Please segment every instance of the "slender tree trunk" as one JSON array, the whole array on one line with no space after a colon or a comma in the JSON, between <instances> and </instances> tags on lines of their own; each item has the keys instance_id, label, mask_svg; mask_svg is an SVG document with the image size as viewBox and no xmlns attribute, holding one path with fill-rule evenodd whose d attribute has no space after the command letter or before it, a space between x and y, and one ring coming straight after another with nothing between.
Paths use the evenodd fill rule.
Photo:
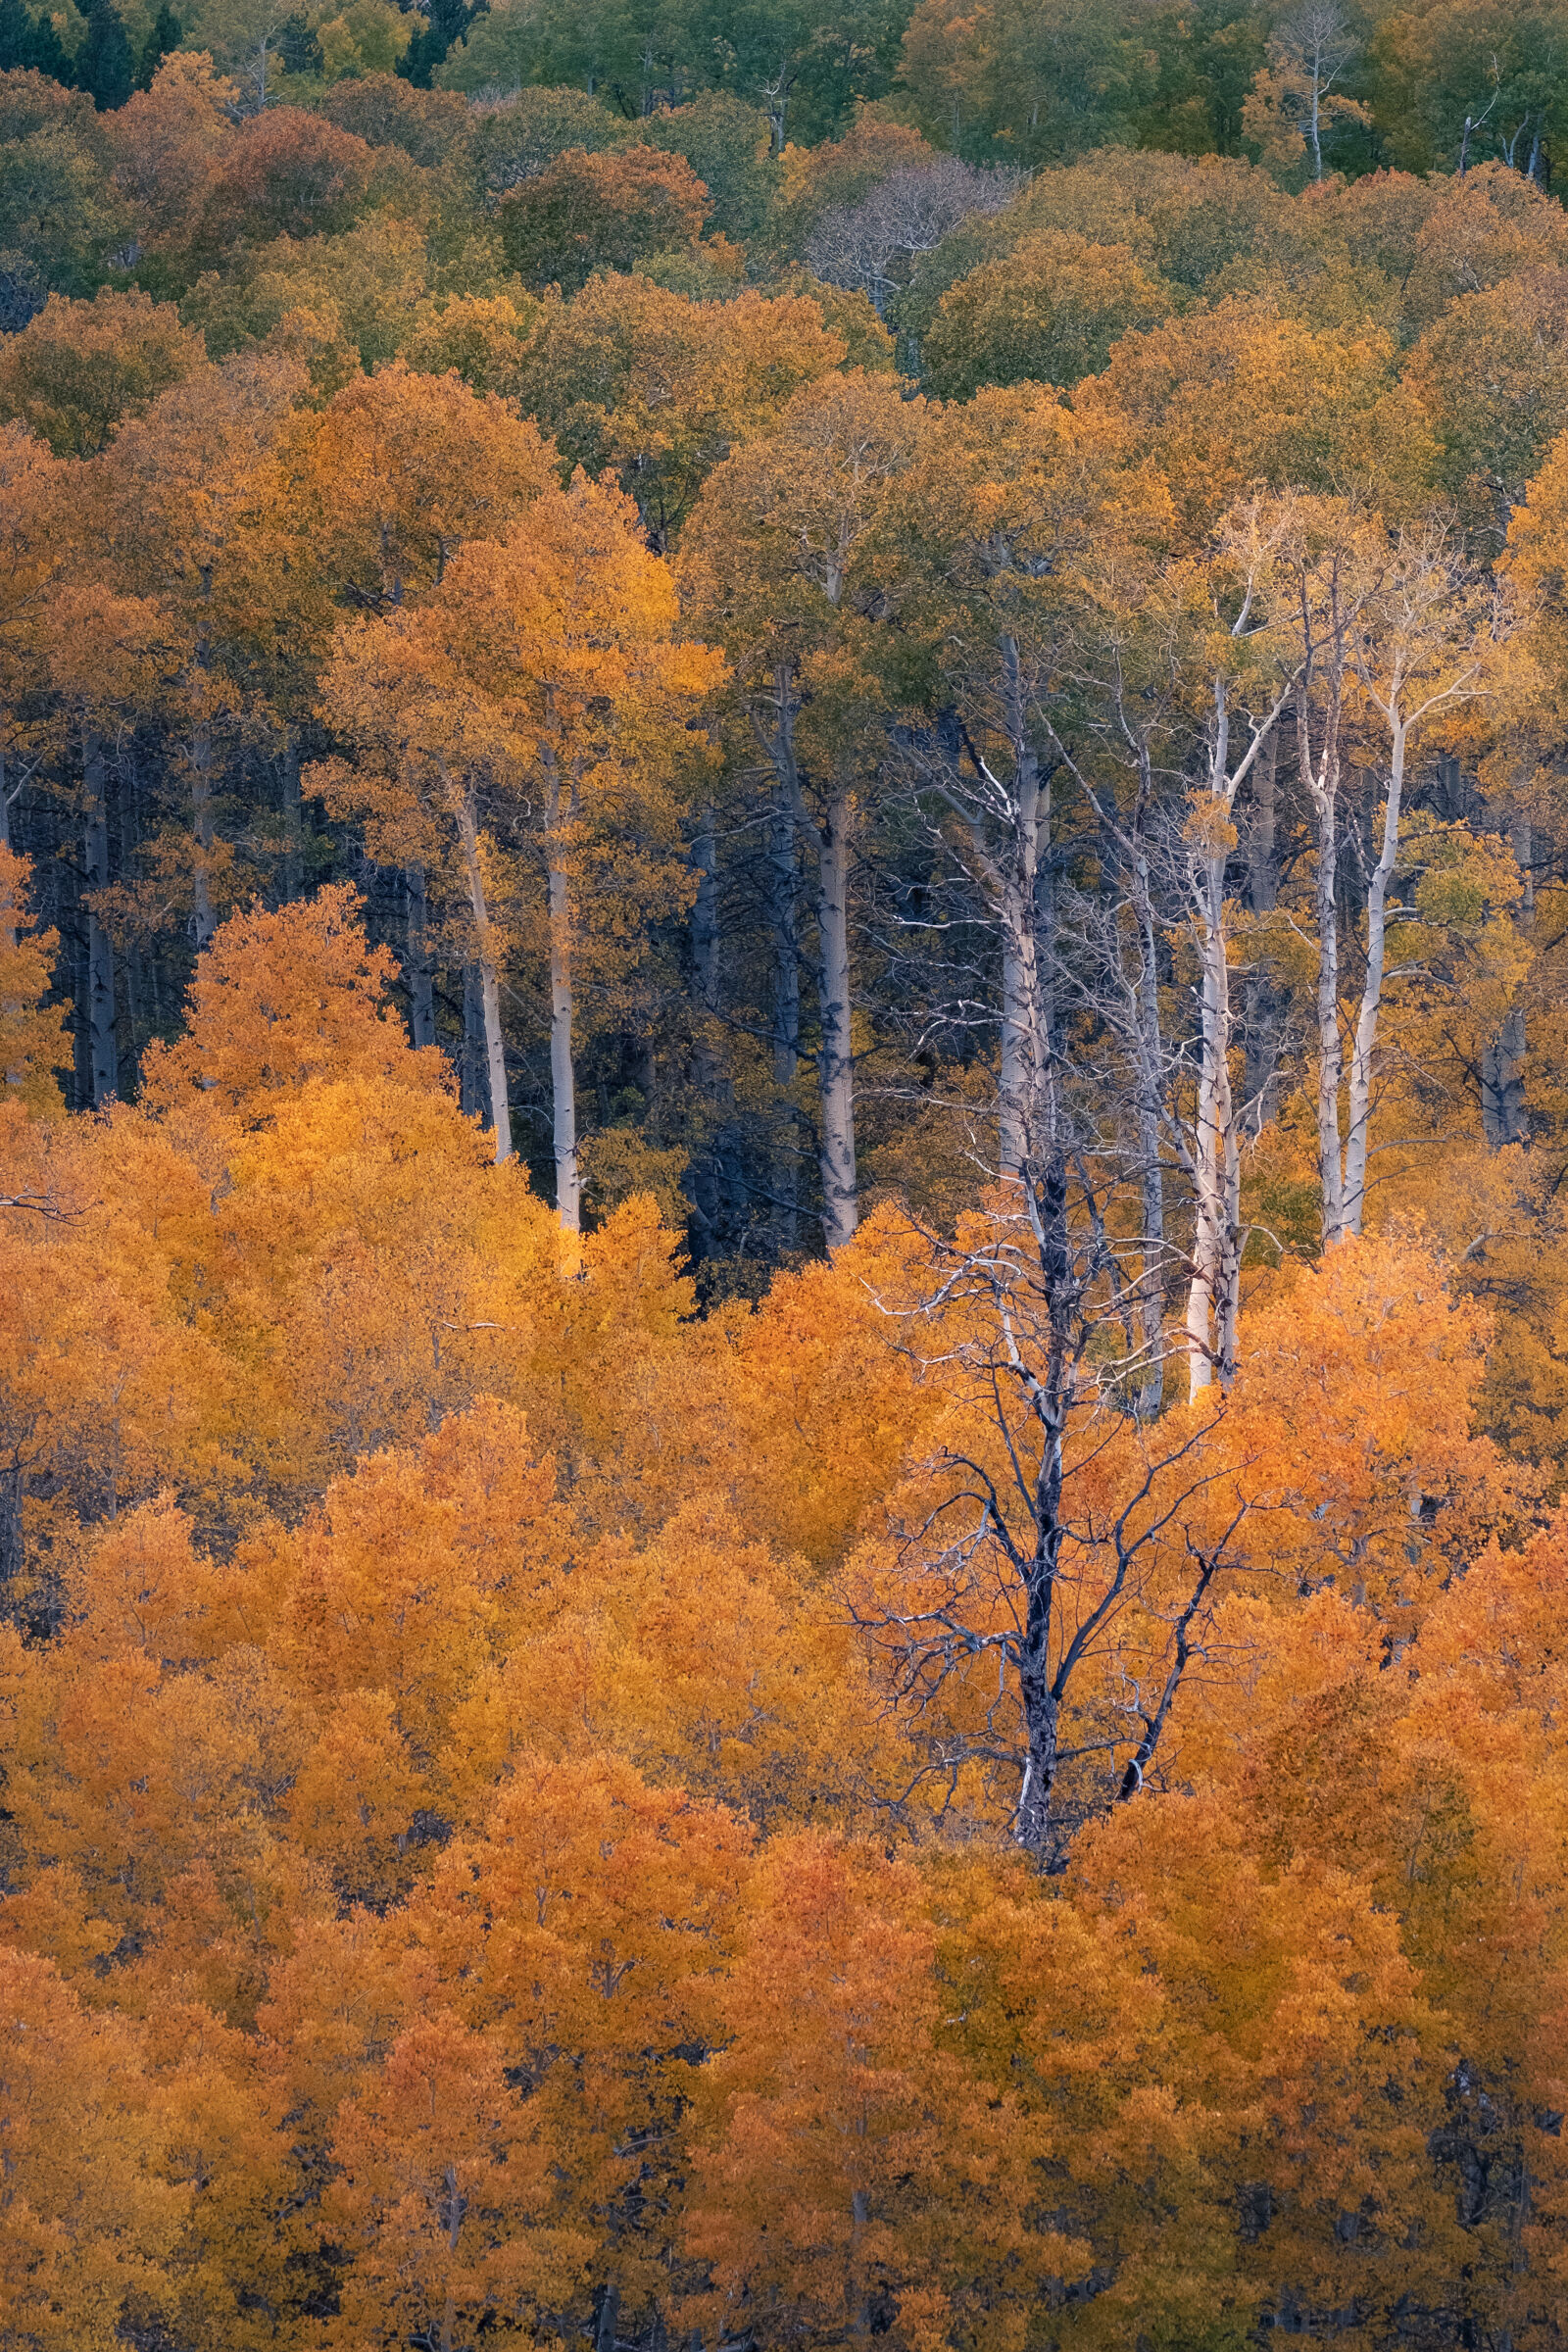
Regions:
<instances>
[{"instance_id":1,"label":"slender tree trunk","mask_svg":"<svg viewBox=\"0 0 1568 2352\"><path fill-rule=\"evenodd\" d=\"M1406 730L1401 718L1392 721L1391 761L1380 855L1369 884L1367 967L1355 1033L1349 1076L1342 1229L1349 1235L1361 1233L1369 1144L1370 1109L1375 1051L1385 971L1387 898L1396 859L1406 753Z\"/></svg>"},{"instance_id":2,"label":"slender tree trunk","mask_svg":"<svg viewBox=\"0 0 1568 2352\"><path fill-rule=\"evenodd\" d=\"M1302 772L1312 802L1317 839L1314 906L1318 953L1316 996L1317 1058L1317 1117L1322 1237L1326 1247L1339 1240L1346 1229L1339 1103L1343 1070L1339 1021L1337 882L1338 851L1337 824L1338 764L1334 743L1326 741L1321 769L1313 768L1304 706L1298 711Z\"/></svg>"},{"instance_id":3,"label":"slender tree trunk","mask_svg":"<svg viewBox=\"0 0 1568 2352\"><path fill-rule=\"evenodd\" d=\"M474 809L470 795L465 790L455 796L462 848L478 951L476 962L487 1060L496 1162L500 1164L514 1156L494 936L485 899Z\"/></svg>"},{"instance_id":4,"label":"slender tree trunk","mask_svg":"<svg viewBox=\"0 0 1568 2352\"><path fill-rule=\"evenodd\" d=\"M1223 905L1225 858L1212 853L1201 859L1198 889L1200 972L1200 1033L1194 1147L1196 1229L1187 1316L1190 1398L1195 1398L1216 1379L1228 1390L1233 1375L1236 1309L1233 1295L1239 1262L1231 1201L1239 1167L1228 1061L1231 1028L1229 979ZM1224 1334L1232 1335L1228 1354Z\"/></svg>"},{"instance_id":5,"label":"slender tree trunk","mask_svg":"<svg viewBox=\"0 0 1568 2352\"><path fill-rule=\"evenodd\" d=\"M407 968L410 999L410 1035L416 1050L435 1044L434 990L428 944L428 902L424 867L416 864L404 869L407 900Z\"/></svg>"},{"instance_id":6,"label":"slender tree trunk","mask_svg":"<svg viewBox=\"0 0 1568 2352\"><path fill-rule=\"evenodd\" d=\"M620 2299L619 2289L614 2283L606 2284L601 2300L595 2326L595 2352L613 2352L616 2343Z\"/></svg>"},{"instance_id":7,"label":"slender tree trunk","mask_svg":"<svg viewBox=\"0 0 1568 2352\"><path fill-rule=\"evenodd\" d=\"M1138 1139L1142 1239L1138 1308L1138 1340L1145 1366L1134 1409L1141 1424L1157 1418L1164 1394L1164 1256L1165 1213L1163 1153L1164 1054L1158 992L1159 982L1152 881L1143 833L1143 801L1128 846L1132 906L1138 929L1138 965L1135 1018L1135 1112Z\"/></svg>"},{"instance_id":8,"label":"slender tree trunk","mask_svg":"<svg viewBox=\"0 0 1568 2352\"><path fill-rule=\"evenodd\" d=\"M1003 883L1002 929L1002 1013L1000 1066L1000 1161L1004 1176L1022 1177L1038 1146L1039 1084L1047 1044L1042 1033L1045 1010L1040 969L1037 899L1042 805L1038 760L1026 751L1016 773L1014 813Z\"/></svg>"},{"instance_id":9,"label":"slender tree trunk","mask_svg":"<svg viewBox=\"0 0 1568 2352\"><path fill-rule=\"evenodd\" d=\"M819 1151L825 1243L831 1253L852 1240L858 1222L854 1106L849 931L849 884L853 804L848 792L840 791L831 801L818 833L819 1017L820 1021L819 1079L821 1133Z\"/></svg>"},{"instance_id":10,"label":"slender tree trunk","mask_svg":"<svg viewBox=\"0 0 1568 2352\"><path fill-rule=\"evenodd\" d=\"M798 1243L799 1152L797 1118L793 1098L800 1060L801 1023L800 954L798 932L798 873L794 823L787 810L776 807L769 820L767 881L772 950L772 1077L786 1103L783 1125L783 1148L772 1156L773 1224L779 1248L793 1252Z\"/></svg>"},{"instance_id":11,"label":"slender tree trunk","mask_svg":"<svg viewBox=\"0 0 1568 2352\"><path fill-rule=\"evenodd\" d=\"M90 729L85 732L83 745L84 817L84 870L87 898L87 976L88 1066L92 1107L101 1108L118 1095L118 1063L115 1031L116 996L113 945L92 904L94 894L107 888L111 878L105 767L101 738Z\"/></svg>"},{"instance_id":12,"label":"slender tree trunk","mask_svg":"<svg viewBox=\"0 0 1568 2352\"><path fill-rule=\"evenodd\" d=\"M1251 1134L1256 1135L1278 1115L1280 997L1268 968L1253 968L1247 976L1244 989L1244 1114ZM1276 865L1278 736L1272 731L1256 761L1253 817L1249 850L1248 904L1253 917L1272 911L1277 900L1278 876Z\"/></svg>"},{"instance_id":13,"label":"slender tree trunk","mask_svg":"<svg viewBox=\"0 0 1568 2352\"><path fill-rule=\"evenodd\" d=\"M1231 817L1237 785L1230 766L1230 719L1225 682L1217 681L1208 808L1221 833L1192 853L1191 879L1199 941L1200 1030L1193 1156L1196 1229L1187 1316L1190 1401L1217 1381L1226 1393L1234 1380L1240 1285L1239 1151L1229 1062L1233 1029L1225 906Z\"/></svg>"},{"instance_id":14,"label":"slender tree trunk","mask_svg":"<svg viewBox=\"0 0 1568 2352\"><path fill-rule=\"evenodd\" d=\"M560 845L562 819L575 812L565 807L559 778L552 778L547 850L550 994L551 998L550 1054L553 1105L553 1138L558 1218L564 1230L576 1234L581 1228L581 1186L577 1152L569 887Z\"/></svg>"}]
</instances>

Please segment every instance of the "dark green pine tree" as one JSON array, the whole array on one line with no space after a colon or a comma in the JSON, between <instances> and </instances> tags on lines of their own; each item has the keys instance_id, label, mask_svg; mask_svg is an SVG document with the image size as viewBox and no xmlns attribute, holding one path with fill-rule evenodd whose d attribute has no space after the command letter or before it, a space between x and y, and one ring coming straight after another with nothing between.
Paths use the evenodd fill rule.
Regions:
<instances>
[{"instance_id":1,"label":"dark green pine tree","mask_svg":"<svg viewBox=\"0 0 1568 2352\"><path fill-rule=\"evenodd\" d=\"M125 27L112 0L92 0L86 14L86 31L74 63L76 87L91 95L99 111L110 111L123 105L133 87L133 59Z\"/></svg>"},{"instance_id":2,"label":"dark green pine tree","mask_svg":"<svg viewBox=\"0 0 1568 2352\"><path fill-rule=\"evenodd\" d=\"M277 54L284 71L291 75L315 75L324 72L324 57L318 38L302 12L296 11L280 26L276 41Z\"/></svg>"},{"instance_id":3,"label":"dark green pine tree","mask_svg":"<svg viewBox=\"0 0 1568 2352\"><path fill-rule=\"evenodd\" d=\"M42 9L34 23L32 64L38 72L68 85L73 78L72 64L66 52L54 22L46 9Z\"/></svg>"},{"instance_id":4,"label":"dark green pine tree","mask_svg":"<svg viewBox=\"0 0 1568 2352\"><path fill-rule=\"evenodd\" d=\"M142 48L135 70L135 86L143 91L149 89L160 65L165 57L177 49L182 35L181 24L165 0Z\"/></svg>"},{"instance_id":5,"label":"dark green pine tree","mask_svg":"<svg viewBox=\"0 0 1568 2352\"><path fill-rule=\"evenodd\" d=\"M487 11L489 0L478 0L478 5L470 5L468 0L429 0L428 11L396 68L399 75L417 88L430 88L432 73L444 61L453 45L464 36L476 16Z\"/></svg>"},{"instance_id":6,"label":"dark green pine tree","mask_svg":"<svg viewBox=\"0 0 1568 2352\"><path fill-rule=\"evenodd\" d=\"M0 71L34 70L67 84L71 78L70 66L52 20L46 12L34 19L20 0L0 0Z\"/></svg>"}]
</instances>

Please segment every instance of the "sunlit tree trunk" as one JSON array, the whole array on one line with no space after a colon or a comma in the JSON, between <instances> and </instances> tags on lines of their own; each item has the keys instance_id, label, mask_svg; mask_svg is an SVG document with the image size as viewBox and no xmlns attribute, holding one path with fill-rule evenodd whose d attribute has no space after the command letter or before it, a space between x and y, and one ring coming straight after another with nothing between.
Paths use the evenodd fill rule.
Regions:
<instances>
[{"instance_id":1,"label":"sunlit tree trunk","mask_svg":"<svg viewBox=\"0 0 1568 2352\"><path fill-rule=\"evenodd\" d=\"M1367 966L1355 1031L1349 1074L1342 1219L1342 1232L1352 1235L1361 1232L1365 1196L1374 1060L1385 974L1388 893L1396 861L1408 735L1406 723L1396 717L1392 730L1391 758L1380 855L1369 883L1367 908Z\"/></svg>"},{"instance_id":2,"label":"sunlit tree trunk","mask_svg":"<svg viewBox=\"0 0 1568 2352\"><path fill-rule=\"evenodd\" d=\"M470 792L463 788L454 795L465 869L477 949L474 960L477 970L487 1059L496 1163L504 1162L514 1156L505 1059L505 1047L500 1015L498 964L493 928L485 896L474 808Z\"/></svg>"},{"instance_id":3,"label":"sunlit tree trunk","mask_svg":"<svg viewBox=\"0 0 1568 2352\"><path fill-rule=\"evenodd\" d=\"M573 1003L569 879L565 865L562 829L575 814L574 807L558 769L550 770L546 848L549 938L550 1048L557 1213L563 1229L575 1234L581 1228L581 1192L578 1156L573 1046Z\"/></svg>"}]
</instances>

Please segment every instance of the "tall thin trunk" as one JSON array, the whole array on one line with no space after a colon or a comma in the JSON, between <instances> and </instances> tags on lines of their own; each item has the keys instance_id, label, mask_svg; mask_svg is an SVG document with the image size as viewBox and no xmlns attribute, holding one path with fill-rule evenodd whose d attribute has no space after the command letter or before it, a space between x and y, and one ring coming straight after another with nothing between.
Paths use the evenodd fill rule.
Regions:
<instances>
[{"instance_id":1,"label":"tall thin trunk","mask_svg":"<svg viewBox=\"0 0 1568 2352\"><path fill-rule=\"evenodd\" d=\"M1011 765L1010 820L1001 861L1002 969L1002 1017L1000 1051L1000 1158L1003 1175L1021 1177L1042 1150L1043 1085L1050 1054L1049 1014L1040 958L1039 889L1042 847L1049 848L1050 785L1042 782L1039 760L1027 727L1022 668L1016 637L1005 633L1001 642L1003 708Z\"/></svg>"},{"instance_id":2,"label":"tall thin trunk","mask_svg":"<svg viewBox=\"0 0 1568 2352\"><path fill-rule=\"evenodd\" d=\"M1338 878L1338 837L1337 828L1339 770L1336 715L1332 712L1327 723L1321 762L1314 764L1310 743L1308 710L1304 691L1298 702L1298 730L1301 771L1314 811L1317 855L1314 882L1314 909L1318 956L1316 996L1317 1058L1317 1121L1322 1238L1326 1247L1339 1240L1346 1229L1339 1102L1343 1072L1339 1018L1337 886Z\"/></svg>"},{"instance_id":3,"label":"tall thin trunk","mask_svg":"<svg viewBox=\"0 0 1568 2352\"><path fill-rule=\"evenodd\" d=\"M1137 1309L1138 1346L1145 1369L1134 1399L1139 1422L1152 1423L1161 1409L1164 1388L1164 1259L1165 1214L1163 1146L1165 1068L1158 988L1159 976L1152 880L1143 827L1149 796L1142 792L1131 828L1121 847L1127 862L1131 902L1138 932L1138 963L1133 1037L1142 1244Z\"/></svg>"},{"instance_id":4,"label":"tall thin trunk","mask_svg":"<svg viewBox=\"0 0 1568 2352\"><path fill-rule=\"evenodd\" d=\"M1240 1258L1239 1224L1239 1156L1229 1068L1232 1023L1224 893L1228 854L1223 835L1194 851L1192 866L1200 962L1200 1034L1193 1153L1196 1227L1187 1315L1190 1400L1218 1381L1227 1392L1234 1376ZM1225 683L1217 680L1209 798L1215 818L1229 817L1236 788L1230 772L1230 722Z\"/></svg>"},{"instance_id":5,"label":"tall thin trunk","mask_svg":"<svg viewBox=\"0 0 1568 2352\"><path fill-rule=\"evenodd\" d=\"M560 842L561 824L574 814L558 776L551 777L547 854L550 992L551 1000L550 1052L553 1105L553 1137L558 1218L564 1230L573 1233L581 1231L581 1188L577 1149L569 886Z\"/></svg>"},{"instance_id":6,"label":"tall thin trunk","mask_svg":"<svg viewBox=\"0 0 1568 2352\"><path fill-rule=\"evenodd\" d=\"M775 1232L780 1248L793 1251L798 1238L799 1151L793 1091L799 1070L801 1032L800 948L798 934L798 872L794 824L788 810L775 807L769 821L766 876L772 948L772 1075L775 1086L786 1099L782 1148L774 1153L771 1179Z\"/></svg>"},{"instance_id":7,"label":"tall thin trunk","mask_svg":"<svg viewBox=\"0 0 1568 2352\"><path fill-rule=\"evenodd\" d=\"M1384 980L1388 892L1396 860L1407 743L1405 721L1396 717L1392 722L1391 758L1380 856L1370 880L1367 905L1367 966L1353 1044L1348 1089L1348 1113L1341 1230L1353 1236L1361 1231L1364 1206L1374 1057Z\"/></svg>"},{"instance_id":8,"label":"tall thin trunk","mask_svg":"<svg viewBox=\"0 0 1568 2352\"><path fill-rule=\"evenodd\" d=\"M424 866L416 864L404 869L407 906L407 969L410 998L410 1040L416 1050L435 1044L434 992L428 943L428 902Z\"/></svg>"},{"instance_id":9,"label":"tall thin trunk","mask_svg":"<svg viewBox=\"0 0 1568 2352\"><path fill-rule=\"evenodd\" d=\"M1248 973L1244 988L1244 1113L1250 1132L1255 1136L1278 1115L1281 995L1268 968L1255 967ZM1248 906L1253 917L1272 911L1277 900L1277 798L1278 737L1272 732L1256 760L1253 819L1249 840Z\"/></svg>"},{"instance_id":10,"label":"tall thin trunk","mask_svg":"<svg viewBox=\"0 0 1568 2352\"><path fill-rule=\"evenodd\" d=\"M1236 1312L1233 1296L1238 1260L1232 1200L1239 1167L1228 1062L1231 1015L1223 902L1224 858L1220 854L1203 858L1200 887L1200 1033L1194 1146L1196 1231L1187 1316L1190 1397L1195 1397L1217 1378L1227 1390L1233 1375Z\"/></svg>"},{"instance_id":11,"label":"tall thin trunk","mask_svg":"<svg viewBox=\"0 0 1568 2352\"><path fill-rule=\"evenodd\" d=\"M858 1220L855 1134L849 932L849 882L854 802L846 790L832 798L818 831L819 1048L820 1138L819 1152L825 1244L831 1253L853 1239Z\"/></svg>"},{"instance_id":12,"label":"tall thin trunk","mask_svg":"<svg viewBox=\"0 0 1568 2352\"><path fill-rule=\"evenodd\" d=\"M1003 877L1002 935L1002 1011L1000 1063L1000 1161L1004 1176L1022 1177L1038 1146L1039 1087L1046 1047L1036 906L1042 804L1038 760L1027 753L1016 775L1014 815Z\"/></svg>"},{"instance_id":13,"label":"tall thin trunk","mask_svg":"<svg viewBox=\"0 0 1568 2352\"><path fill-rule=\"evenodd\" d=\"M95 894L109 887L110 865L105 765L101 738L89 727L83 738L84 822L84 873L86 882L88 1067L92 1107L101 1108L118 1095L118 1062L115 1032L116 994L113 946L92 903Z\"/></svg>"},{"instance_id":14,"label":"tall thin trunk","mask_svg":"<svg viewBox=\"0 0 1568 2352\"><path fill-rule=\"evenodd\" d=\"M476 964L487 1059L496 1163L500 1164L514 1156L503 1037L499 1006L498 971L493 930L484 892L475 815L471 795L464 789L454 796L477 947Z\"/></svg>"}]
</instances>

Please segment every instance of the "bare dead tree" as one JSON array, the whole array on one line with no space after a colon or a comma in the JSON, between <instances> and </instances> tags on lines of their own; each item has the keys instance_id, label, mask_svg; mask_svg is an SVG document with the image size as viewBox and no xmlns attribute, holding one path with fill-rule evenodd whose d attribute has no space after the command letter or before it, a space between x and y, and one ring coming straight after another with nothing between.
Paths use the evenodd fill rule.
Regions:
<instances>
[{"instance_id":1,"label":"bare dead tree","mask_svg":"<svg viewBox=\"0 0 1568 2352\"><path fill-rule=\"evenodd\" d=\"M856 206L831 208L818 222L808 243L807 260L813 272L824 281L866 293L881 317L889 300L905 285L916 258L931 251L967 217L1000 212L1028 185L1029 173L1009 166L982 169L946 155L929 164L893 172Z\"/></svg>"},{"instance_id":2,"label":"bare dead tree","mask_svg":"<svg viewBox=\"0 0 1568 2352\"><path fill-rule=\"evenodd\" d=\"M935 1282L915 1306L900 1310L928 1376L946 1381L974 1443L954 1442L928 1466L936 1496L925 1515L898 1533L893 1573L856 1604L856 1619L880 1656L893 1707L917 1723L949 1718L931 1740L928 1771L939 1775L974 1763L1016 1779L1012 1831L1020 1846L1050 1868L1087 1808L1134 1796L1148 1778L1184 1682L1209 1654L1224 1573L1244 1564L1232 1547L1250 1507L1212 1445L1216 1419L1141 1431L1115 1401L1126 1375L1114 1268L1126 1250L1107 1214L1119 1187L1048 1112L1014 1198L953 1243L926 1233ZM1102 1771L1099 1797L1063 1799L1063 1772L1096 1758ZM984 1688L981 1711L943 1708L944 1698L969 1700Z\"/></svg>"}]
</instances>

